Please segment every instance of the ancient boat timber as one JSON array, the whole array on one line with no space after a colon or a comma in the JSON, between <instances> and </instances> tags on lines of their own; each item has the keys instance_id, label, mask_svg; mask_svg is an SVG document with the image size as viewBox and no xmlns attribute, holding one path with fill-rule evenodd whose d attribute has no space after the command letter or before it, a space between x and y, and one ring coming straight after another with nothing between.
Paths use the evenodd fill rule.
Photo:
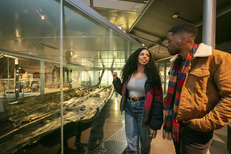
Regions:
<instances>
[{"instance_id":1,"label":"ancient boat timber","mask_svg":"<svg viewBox=\"0 0 231 154\"><path fill-rule=\"evenodd\" d=\"M20 98L16 102L12 102L7 105L8 115L5 120L1 119L0 135L0 153L12 153L16 152L20 149L25 146L36 142L44 136L60 128L61 126L61 119L60 112L61 114L60 101L60 92L56 92L47 94L35 96ZM65 125L69 123L82 121L86 121L90 120L94 117L97 112L101 111L101 110L111 97L113 90L113 86L105 87L100 87L99 85L88 88L81 87L69 90L63 92L63 116L63 124Z\"/></svg>"}]
</instances>

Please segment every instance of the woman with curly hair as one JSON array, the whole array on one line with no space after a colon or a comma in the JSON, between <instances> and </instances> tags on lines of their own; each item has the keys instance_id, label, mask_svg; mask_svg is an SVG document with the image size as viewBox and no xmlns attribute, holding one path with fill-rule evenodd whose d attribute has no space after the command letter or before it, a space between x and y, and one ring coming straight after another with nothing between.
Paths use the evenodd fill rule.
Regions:
<instances>
[{"instance_id":1,"label":"woman with curly hair","mask_svg":"<svg viewBox=\"0 0 231 154\"><path fill-rule=\"evenodd\" d=\"M161 128L163 121L163 103L162 105L163 98L163 94L161 86L161 81L158 69L153 59L149 50L145 48L138 48L135 52L131 54L122 70L122 83L116 72L113 73L113 84L116 91L122 96L121 101L120 108L121 112L125 109L125 130L128 147L127 148L126 153L139 153L139 140L141 144L141 153L150 153L151 142L152 138L155 138L157 134L157 130Z\"/></svg>"}]
</instances>

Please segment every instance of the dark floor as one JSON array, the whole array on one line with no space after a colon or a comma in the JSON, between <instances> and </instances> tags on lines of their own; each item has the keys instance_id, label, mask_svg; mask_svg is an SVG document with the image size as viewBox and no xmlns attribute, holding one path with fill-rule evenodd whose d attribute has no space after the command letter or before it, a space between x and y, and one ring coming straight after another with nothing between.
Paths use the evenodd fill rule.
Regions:
<instances>
[{"instance_id":1,"label":"dark floor","mask_svg":"<svg viewBox=\"0 0 231 154\"><path fill-rule=\"evenodd\" d=\"M64 130L66 141L64 147L65 153L69 154L76 153L81 154L98 153L103 154L101 153L119 154L123 153L126 147L126 143L124 131L124 111L121 115L119 108L120 97L116 97L114 94L109 102L105 106L100 114L92 121L88 123L72 124L74 125L65 126ZM41 141L30 146L27 146L16 153L20 154L54 154L59 153L60 143L60 130L41 140ZM210 148L210 154L229 154L227 147L227 126L221 129L214 132L214 140ZM175 154L174 147L172 141L169 141L162 139L162 129L158 133L157 138L152 141L151 154ZM75 133L77 132L82 132L81 133Z\"/></svg>"}]
</instances>

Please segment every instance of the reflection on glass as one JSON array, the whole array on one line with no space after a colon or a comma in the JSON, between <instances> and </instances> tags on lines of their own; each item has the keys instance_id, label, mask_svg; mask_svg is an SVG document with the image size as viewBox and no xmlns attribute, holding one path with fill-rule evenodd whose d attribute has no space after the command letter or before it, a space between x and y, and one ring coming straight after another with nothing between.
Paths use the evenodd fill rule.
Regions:
<instances>
[{"instance_id":1,"label":"reflection on glass","mask_svg":"<svg viewBox=\"0 0 231 154\"><path fill-rule=\"evenodd\" d=\"M0 151L3 153L10 153L19 151L22 153L33 153L38 150L41 153L49 149L51 153L58 153L60 145L60 110L60 79L62 74L63 82L64 130L64 134L69 131L71 136L64 136L66 147L70 138L76 137L76 142L78 142L78 138L75 131L81 127L78 122L91 115L95 120L92 121L92 131L97 130L101 131L101 135L95 136L89 131L83 132L89 141L88 145L90 150L98 144L109 137L113 133L122 127L120 126L112 132L108 133L106 137L103 127L107 121L103 120L98 123L103 117L99 115L106 102L108 102L107 97L91 94L93 87L101 88L110 86L112 82L111 72L116 71L119 73L125 62L126 56L138 46L133 44L109 28L93 19L69 4L65 3L64 10L64 23L63 28L64 32L63 41L63 68L60 68L60 43L60 31L59 1L53 0L33 0L29 1L23 0L17 1L9 0L4 2L0 0L0 10L7 11L0 14L1 21L0 38L1 53L0 54L0 142ZM93 113L94 105L99 105L101 98L106 99L101 101L101 109ZM54 139L53 144L48 144L48 138ZM31 148L26 147L33 144L37 145ZM89 102L83 100L89 98ZM61 74L59 70L64 70ZM98 90L97 94L101 94ZM84 127L88 124L84 123Z\"/></svg>"},{"instance_id":2,"label":"reflection on glass","mask_svg":"<svg viewBox=\"0 0 231 154\"><path fill-rule=\"evenodd\" d=\"M162 63L158 64L161 77L162 82L162 86L164 93L165 94L166 94L168 87L169 78L170 64L169 62L165 62L167 63Z\"/></svg>"}]
</instances>

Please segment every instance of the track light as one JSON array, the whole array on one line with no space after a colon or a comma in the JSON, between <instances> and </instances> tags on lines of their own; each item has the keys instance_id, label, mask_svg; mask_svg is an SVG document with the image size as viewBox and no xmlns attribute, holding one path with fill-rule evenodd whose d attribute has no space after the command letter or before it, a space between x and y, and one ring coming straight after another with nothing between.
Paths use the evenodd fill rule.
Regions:
<instances>
[{"instance_id":1,"label":"track light","mask_svg":"<svg viewBox=\"0 0 231 154\"><path fill-rule=\"evenodd\" d=\"M182 20L187 22L192 23L192 22L180 16L179 15L178 13L174 13L172 16L172 18L176 18L174 19L178 18Z\"/></svg>"},{"instance_id":2,"label":"track light","mask_svg":"<svg viewBox=\"0 0 231 154\"><path fill-rule=\"evenodd\" d=\"M173 13L172 18L178 18L179 15L178 14L174 14Z\"/></svg>"}]
</instances>

